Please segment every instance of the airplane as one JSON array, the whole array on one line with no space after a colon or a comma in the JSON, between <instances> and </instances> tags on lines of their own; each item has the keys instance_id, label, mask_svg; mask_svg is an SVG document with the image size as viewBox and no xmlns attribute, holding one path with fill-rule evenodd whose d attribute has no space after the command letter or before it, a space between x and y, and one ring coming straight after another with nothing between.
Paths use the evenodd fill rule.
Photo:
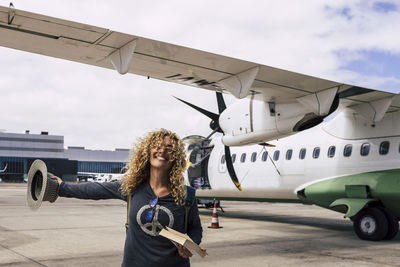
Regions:
<instances>
[{"instance_id":1,"label":"airplane","mask_svg":"<svg viewBox=\"0 0 400 267\"><path fill-rule=\"evenodd\" d=\"M78 172L77 177L78 181L93 182L97 182L101 183L106 182L117 181L121 180L124 174L122 173L98 173L82 172Z\"/></svg>"},{"instance_id":2,"label":"airplane","mask_svg":"<svg viewBox=\"0 0 400 267\"><path fill-rule=\"evenodd\" d=\"M0 174L5 172L7 170L8 164L6 164L4 168L1 170L0 169ZM2 182L2 178L0 176L0 182Z\"/></svg>"},{"instance_id":3,"label":"airplane","mask_svg":"<svg viewBox=\"0 0 400 267\"><path fill-rule=\"evenodd\" d=\"M121 74L130 73L204 89L216 92L218 114L210 112L188 102L181 100L210 118L211 134L206 137L192 136L185 138L189 154L187 182L198 188L197 197L207 199L261 201L312 204L342 213L352 220L356 235L363 240L389 240L395 237L399 228L400 206L400 170L398 166L400 156L399 97L395 94L327 80L237 59L79 23L0 6L0 46L117 70ZM232 105L226 106L223 94L231 94L238 99Z\"/></svg>"},{"instance_id":4,"label":"airplane","mask_svg":"<svg viewBox=\"0 0 400 267\"><path fill-rule=\"evenodd\" d=\"M5 172L7 170L8 164L6 164L4 168L1 170L0 169L0 174ZM2 182L2 178L0 176L0 182Z\"/></svg>"},{"instance_id":5,"label":"airplane","mask_svg":"<svg viewBox=\"0 0 400 267\"><path fill-rule=\"evenodd\" d=\"M4 168L1 170L0 169L0 173L4 173L7 169L8 165L7 163Z\"/></svg>"}]
</instances>

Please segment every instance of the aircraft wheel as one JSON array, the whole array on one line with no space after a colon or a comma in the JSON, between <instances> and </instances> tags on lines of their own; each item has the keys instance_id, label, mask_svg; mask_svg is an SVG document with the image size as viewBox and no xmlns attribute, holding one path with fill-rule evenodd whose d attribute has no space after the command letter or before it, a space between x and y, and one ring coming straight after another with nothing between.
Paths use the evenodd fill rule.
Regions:
<instances>
[{"instance_id":1,"label":"aircraft wheel","mask_svg":"<svg viewBox=\"0 0 400 267\"><path fill-rule=\"evenodd\" d=\"M388 233L388 221L384 212L378 208L374 207L370 207L363 210L358 214L354 220L353 227L355 232L359 238L365 240L378 241L384 239Z\"/></svg>"},{"instance_id":2,"label":"aircraft wheel","mask_svg":"<svg viewBox=\"0 0 400 267\"><path fill-rule=\"evenodd\" d=\"M382 207L380 207L380 210L383 211L386 216L386 218L388 222L388 232L384 238L386 240L390 240L394 238L397 234L399 230L399 220L392 214L386 209Z\"/></svg>"}]
</instances>

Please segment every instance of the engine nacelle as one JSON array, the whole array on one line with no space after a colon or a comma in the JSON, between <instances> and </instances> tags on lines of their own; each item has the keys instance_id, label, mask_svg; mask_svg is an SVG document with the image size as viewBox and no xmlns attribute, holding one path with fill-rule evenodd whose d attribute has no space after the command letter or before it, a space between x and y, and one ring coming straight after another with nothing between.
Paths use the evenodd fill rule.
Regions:
<instances>
[{"instance_id":1,"label":"engine nacelle","mask_svg":"<svg viewBox=\"0 0 400 267\"><path fill-rule=\"evenodd\" d=\"M295 133L312 127L322 122L324 117L332 113L337 108L339 100L337 95L334 95L327 107L325 107L323 113L315 114L315 109L299 100L289 103L279 103L259 101L246 98L238 101L230 106L220 115L219 124L224 133L222 140L225 145L230 146L237 146L260 143L289 136Z\"/></svg>"}]
</instances>

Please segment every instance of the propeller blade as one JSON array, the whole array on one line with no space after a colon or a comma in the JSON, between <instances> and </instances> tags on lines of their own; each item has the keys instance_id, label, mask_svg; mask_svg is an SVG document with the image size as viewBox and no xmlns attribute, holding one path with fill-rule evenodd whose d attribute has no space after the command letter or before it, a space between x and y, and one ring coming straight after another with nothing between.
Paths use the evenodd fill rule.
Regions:
<instances>
[{"instance_id":1,"label":"propeller blade","mask_svg":"<svg viewBox=\"0 0 400 267\"><path fill-rule=\"evenodd\" d=\"M207 136L205 140L208 140L215 132L219 132L224 133L219 125L219 117L222 112L226 109L226 105L222 93L216 92L217 101L219 114L215 114L215 113L208 111L188 102L173 96L178 100L182 102L200 112L210 118L211 120L210 126L213 131ZM225 145L225 155L226 163L229 175L232 181L240 192L242 189L235 172L229 147Z\"/></svg>"},{"instance_id":2,"label":"propeller blade","mask_svg":"<svg viewBox=\"0 0 400 267\"><path fill-rule=\"evenodd\" d=\"M212 135L221 130L220 129L219 127L215 129L203 140L208 140Z\"/></svg>"},{"instance_id":3,"label":"propeller blade","mask_svg":"<svg viewBox=\"0 0 400 267\"><path fill-rule=\"evenodd\" d=\"M225 146L225 155L226 163L229 175L230 175L232 181L238 189L240 191L242 191L242 189L237 177L234 169L232 160L230 150L231 149L227 146Z\"/></svg>"},{"instance_id":4,"label":"propeller blade","mask_svg":"<svg viewBox=\"0 0 400 267\"><path fill-rule=\"evenodd\" d=\"M174 96L174 98L175 98L180 101L193 108L211 119L210 126L210 127L213 131L214 132L212 133L217 132L223 133L222 130L219 125L219 114L216 114L212 112L206 110L188 102L178 98Z\"/></svg>"},{"instance_id":5,"label":"propeller blade","mask_svg":"<svg viewBox=\"0 0 400 267\"><path fill-rule=\"evenodd\" d=\"M232 181L239 191L242 191L242 189L237 177L234 169L231 155L229 146L225 146L225 158L228 171L229 174ZM219 114L220 114L226 109L226 105L222 94L221 92L216 92L217 101Z\"/></svg>"},{"instance_id":6,"label":"propeller blade","mask_svg":"<svg viewBox=\"0 0 400 267\"><path fill-rule=\"evenodd\" d=\"M219 114L221 114L226 108L225 101L224 101L222 93L218 92L216 92L217 101Z\"/></svg>"},{"instance_id":7,"label":"propeller blade","mask_svg":"<svg viewBox=\"0 0 400 267\"><path fill-rule=\"evenodd\" d=\"M180 101L191 107L196 110L208 117L212 120L214 121L218 121L219 115L212 112L206 110L188 102L178 98L174 96L174 98L175 98Z\"/></svg>"}]
</instances>

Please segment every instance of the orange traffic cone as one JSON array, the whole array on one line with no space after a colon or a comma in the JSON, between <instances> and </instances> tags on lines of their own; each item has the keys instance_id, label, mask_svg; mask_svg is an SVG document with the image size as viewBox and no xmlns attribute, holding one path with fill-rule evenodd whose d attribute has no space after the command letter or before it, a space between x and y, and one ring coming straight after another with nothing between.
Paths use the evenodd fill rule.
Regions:
<instances>
[{"instance_id":1,"label":"orange traffic cone","mask_svg":"<svg viewBox=\"0 0 400 267\"><path fill-rule=\"evenodd\" d=\"M214 229L223 228L220 226L219 225L217 210L217 204L214 200L214 206L212 215L211 226L207 227L210 228Z\"/></svg>"}]
</instances>

